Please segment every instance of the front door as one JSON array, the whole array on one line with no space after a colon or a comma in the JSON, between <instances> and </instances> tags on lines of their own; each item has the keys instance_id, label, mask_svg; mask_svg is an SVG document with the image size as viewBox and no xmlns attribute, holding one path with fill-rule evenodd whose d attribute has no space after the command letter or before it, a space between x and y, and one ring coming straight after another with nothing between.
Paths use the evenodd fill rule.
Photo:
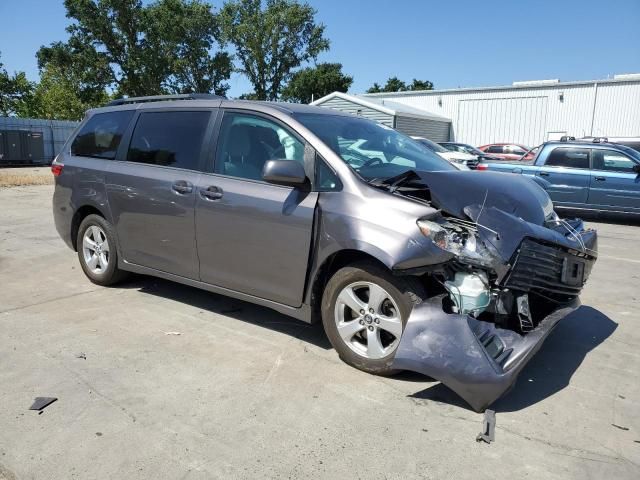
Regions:
<instances>
[{"instance_id":1,"label":"front door","mask_svg":"<svg viewBox=\"0 0 640 480\"><path fill-rule=\"evenodd\" d=\"M588 148L565 147L558 147L551 151L547 156L537 174L551 184L546 189L554 204L567 207L582 207L587 203L590 181L590 164Z\"/></svg>"},{"instance_id":2,"label":"front door","mask_svg":"<svg viewBox=\"0 0 640 480\"><path fill-rule=\"evenodd\" d=\"M589 203L593 208L609 210L640 211L640 176L634 171L635 161L623 153L615 150L592 149L593 167L591 174L591 180L589 198Z\"/></svg>"},{"instance_id":3,"label":"front door","mask_svg":"<svg viewBox=\"0 0 640 480\"><path fill-rule=\"evenodd\" d=\"M202 148L211 115L210 110L185 111L169 110L165 111L143 111L138 117L127 152L121 160L114 162L107 176L107 194L123 258L127 262L192 279L198 279L198 261L195 239L195 221L196 189L200 176L200 167L204 159Z\"/></svg>"},{"instance_id":4,"label":"front door","mask_svg":"<svg viewBox=\"0 0 640 480\"><path fill-rule=\"evenodd\" d=\"M261 174L264 163L270 159L283 159L305 163L305 143L286 126L272 118L257 114L227 111L222 119L215 157L215 173L202 174L198 186L196 217L196 233L200 266L200 278L204 282L290 306L301 306L311 244L314 214L318 194L306 188L295 188L273 185L263 181Z\"/></svg>"}]
</instances>

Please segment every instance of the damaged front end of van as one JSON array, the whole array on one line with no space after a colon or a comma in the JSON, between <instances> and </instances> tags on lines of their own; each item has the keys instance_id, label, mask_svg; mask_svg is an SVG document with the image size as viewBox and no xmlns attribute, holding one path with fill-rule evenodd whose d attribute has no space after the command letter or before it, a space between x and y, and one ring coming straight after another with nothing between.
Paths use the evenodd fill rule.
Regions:
<instances>
[{"instance_id":1,"label":"damaged front end of van","mask_svg":"<svg viewBox=\"0 0 640 480\"><path fill-rule=\"evenodd\" d=\"M438 211L417 220L417 226L424 237L449 257L443 262L418 266L414 258L398 262L393 268L396 273L420 273L421 267L437 293L413 309L399 343L393 364L394 368L419 372L439 380L459 395L477 411L482 411L514 385L518 375L557 324L580 305L579 296L597 257L597 232L585 227L581 220L562 220L556 215L546 192L529 179L505 178L505 174L482 176L482 183L474 172L460 172L453 177L449 172L413 173L402 183L413 197L421 184L425 190L424 199ZM456 189L451 188L450 178L455 179Z\"/></svg>"}]
</instances>

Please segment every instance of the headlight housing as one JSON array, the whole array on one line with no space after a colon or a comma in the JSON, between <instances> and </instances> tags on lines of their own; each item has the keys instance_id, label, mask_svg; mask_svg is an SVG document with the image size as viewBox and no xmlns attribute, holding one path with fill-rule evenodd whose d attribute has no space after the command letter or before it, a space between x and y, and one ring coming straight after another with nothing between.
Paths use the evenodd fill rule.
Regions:
<instances>
[{"instance_id":1,"label":"headlight housing","mask_svg":"<svg viewBox=\"0 0 640 480\"><path fill-rule=\"evenodd\" d=\"M462 224L438 223L433 221L421 219L417 221L417 225L422 233L433 241L438 247L455 255L464 261L482 266L490 266L495 263L496 258L484 245L482 241L477 234L477 230L470 225L468 226Z\"/></svg>"}]
</instances>

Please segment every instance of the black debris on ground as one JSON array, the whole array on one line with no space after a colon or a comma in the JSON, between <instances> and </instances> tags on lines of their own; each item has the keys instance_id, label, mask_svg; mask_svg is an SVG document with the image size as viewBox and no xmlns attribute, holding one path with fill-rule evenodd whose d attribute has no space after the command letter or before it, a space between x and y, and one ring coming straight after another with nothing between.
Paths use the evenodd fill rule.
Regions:
<instances>
[{"instance_id":1,"label":"black debris on ground","mask_svg":"<svg viewBox=\"0 0 640 480\"><path fill-rule=\"evenodd\" d=\"M624 431L628 431L629 429L628 427L622 426L615 424L610 424L614 427Z\"/></svg>"},{"instance_id":2,"label":"black debris on ground","mask_svg":"<svg viewBox=\"0 0 640 480\"><path fill-rule=\"evenodd\" d=\"M34 410L41 411L48 406L58 400L58 398L54 397L36 397L33 404L29 408L29 410Z\"/></svg>"}]
</instances>

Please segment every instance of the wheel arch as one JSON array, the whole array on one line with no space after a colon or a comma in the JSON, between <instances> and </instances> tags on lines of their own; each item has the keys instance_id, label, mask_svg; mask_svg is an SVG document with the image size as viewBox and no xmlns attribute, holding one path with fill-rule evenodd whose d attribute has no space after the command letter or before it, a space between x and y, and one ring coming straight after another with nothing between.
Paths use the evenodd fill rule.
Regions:
<instances>
[{"instance_id":1,"label":"wheel arch","mask_svg":"<svg viewBox=\"0 0 640 480\"><path fill-rule=\"evenodd\" d=\"M71 239L74 252L77 251L77 239L79 227L83 220L89 215L94 214L99 216L105 219L107 218L101 210L96 207L92 205L84 205L77 209L73 216L71 224Z\"/></svg>"},{"instance_id":2,"label":"wheel arch","mask_svg":"<svg viewBox=\"0 0 640 480\"><path fill-rule=\"evenodd\" d=\"M319 264L315 270L308 294L308 303L311 308L311 321L314 323L320 320L320 307L325 286L334 273L346 266L357 262L369 260L375 263L387 270L391 272L391 264L386 263L373 253L358 249L343 249L334 252L326 256L323 261Z\"/></svg>"}]
</instances>

